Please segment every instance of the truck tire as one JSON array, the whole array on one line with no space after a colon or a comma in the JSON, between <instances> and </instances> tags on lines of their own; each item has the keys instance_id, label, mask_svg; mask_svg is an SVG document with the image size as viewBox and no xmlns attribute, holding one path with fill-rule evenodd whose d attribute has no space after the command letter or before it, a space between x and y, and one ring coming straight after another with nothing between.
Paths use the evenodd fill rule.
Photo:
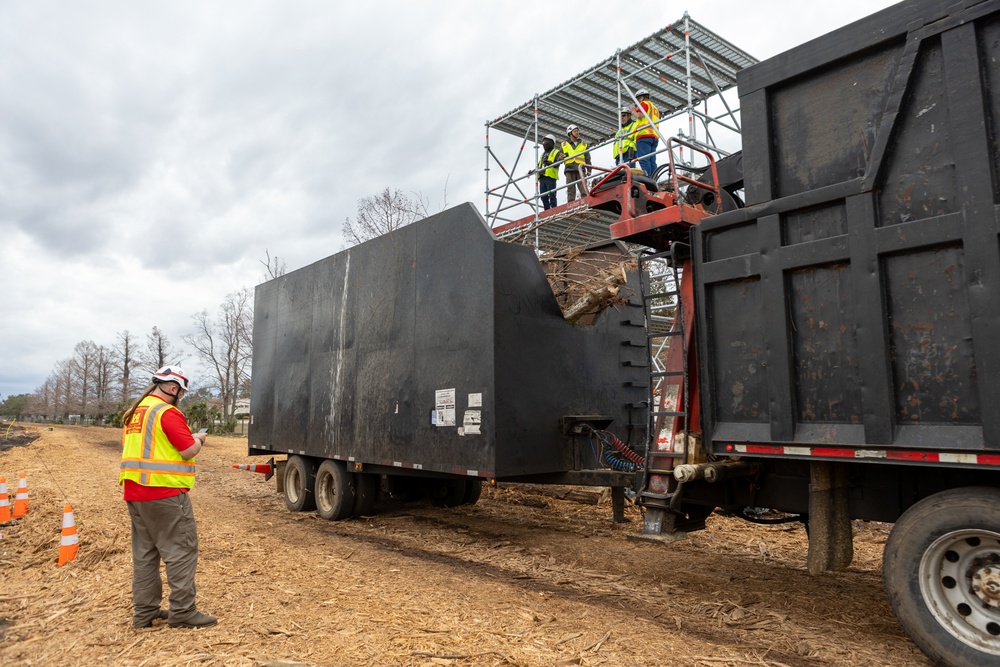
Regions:
<instances>
[{"instance_id":1,"label":"truck tire","mask_svg":"<svg viewBox=\"0 0 1000 667\"><path fill-rule=\"evenodd\" d=\"M890 604L900 624L914 642L936 663L956 667L971 667L1000 663L1000 488L968 487L940 492L922 500L907 510L895 524L885 546L883 562L883 580Z\"/></svg>"},{"instance_id":2,"label":"truck tire","mask_svg":"<svg viewBox=\"0 0 1000 667\"><path fill-rule=\"evenodd\" d=\"M364 473L354 473L355 489L355 502L352 514L356 517L372 515L377 501L379 489L379 475Z\"/></svg>"},{"instance_id":3,"label":"truck tire","mask_svg":"<svg viewBox=\"0 0 1000 667\"><path fill-rule=\"evenodd\" d=\"M315 487L315 503L318 514L326 520L337 521L351 516L355 502L355 486L353 474L347 472L345 465L341 462L335 460L327 459L322 462L316 474Z\"/></svg>"},{"instance_id":4,"label":"truck tire","mask_svg":"<svg viewBox=\"0 0 1000 667\"><path fill-rule=\"evenodd\" d=\"M314 461L297 455L293 455L288 457L284 473L284 493L286 505L290 511L296 512L303 511L309 511L315 508L314 488L316 469Z\"/></svg>"}]
</instances>

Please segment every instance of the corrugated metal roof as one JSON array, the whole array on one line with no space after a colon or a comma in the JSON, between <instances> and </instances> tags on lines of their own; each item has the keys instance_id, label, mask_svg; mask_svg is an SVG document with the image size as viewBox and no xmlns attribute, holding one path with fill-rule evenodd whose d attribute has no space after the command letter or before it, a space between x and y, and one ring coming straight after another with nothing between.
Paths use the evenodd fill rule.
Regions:
<instances>
[{"instance_id":1,"label":"corrugated metal roof","mask_svg":"<svg viewBox=\"0 0 1000 667\"><path fill-rule=\"evenodd\" d=\"M690 30L692 96L695 103L735 86L738 71L759 61L685 15L681 20L616 53L593 67L538 96L538 138L550 133L561 141L569 124L580 125L582 137L592 144L612 137L618 128L620 106L629 103L628 90L623 86L619 94L617 66L621 63L621 80L633 93L640 88L649 88L652 102L660 109L661 117L669 117L687 108L687 69L685 24ZM488 123L490 127L529 141L534 141L535 100L533 99Z\"/></svg>"},{"instance_id":2,"label":"corrugated metal roof","mask_svg":"<svg viewBox=\"0 0 1000 667\"><path fill-rule=\"evenodd\" d=\"M541 219L534 223L509 229L498 233L498 238L527 245L534 245L547 251L557 251L611 241L609 230L611 224L618 221L620 215L606 211L584 208L577 209Z\"/></svg>"}]
</instances>

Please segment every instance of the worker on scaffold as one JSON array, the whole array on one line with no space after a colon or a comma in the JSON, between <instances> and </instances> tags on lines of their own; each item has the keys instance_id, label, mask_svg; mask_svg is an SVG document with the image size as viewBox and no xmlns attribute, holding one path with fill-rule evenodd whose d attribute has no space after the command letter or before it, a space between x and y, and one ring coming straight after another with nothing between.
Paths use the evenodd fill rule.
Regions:
<instances>
[{"instance_id":1,"label":"worker on scaffold","mask_svg":"<svg viewBox=\"0 0 1000 667\"><path fill-rule=\"evenodd\" d=\"M639 103L638 107L633 104L632 111L635 118L635 135L636 156L640 166L647 177L652 177L656 169L656 152L658 144L658 137L654 127L650 125L650 120L654 124L658 123L660 116L659 109L649 100L649 91L643 87L636 92L636 98Z\"/></svg>"},{"instance_id":2,"label":"worker on scaffold","mask_svg":"<svg viewBox=\"0 0 1000 667\"><path fill-rule=\"evenodd\" d=\"M615 141L612 147L612 152L616 165L631 163L635 158L635 141L634 136L636 123L632 118L631 107L625 106L620 109L620 128L615 135Z\"/></svg>"},{"instance_id":3,"label":"worker on scaffold","mask_svg":"<svg viewBox=\"0 0 1000 667\"><path fill-rule=\"evenodd\" d=\"M551 134L547 134L542 141L543 152L535 171L541 201L544 211L557 206L556 187L558 176L558 166L552 166L561 159L560 149L555 148L555 137Z\"/></svg>"},{"instance_id":4,"label":"worker on scaffold","mask_svg":"<svg viewBox=\"0 0 1000 667\"><path fill-rule=\"evenodd\" d=\"M582 179L591 174L588 166L592 164L588 145L580 139L580 131L578 125L572 124L567 127L568 141L562 142L562 152L565 156L564 172L567 183L567 202L574 201L577 197L577 188L581 196L586 194Z\"/></svg>"}]
</instances>

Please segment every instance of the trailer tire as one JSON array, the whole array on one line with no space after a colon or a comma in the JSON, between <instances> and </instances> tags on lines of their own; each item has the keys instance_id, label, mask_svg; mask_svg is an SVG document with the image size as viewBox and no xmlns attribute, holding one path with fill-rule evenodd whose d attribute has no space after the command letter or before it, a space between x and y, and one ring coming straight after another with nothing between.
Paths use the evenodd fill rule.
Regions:
<instances>
[{"instance_id":1,"label":"trailer tire","mask_svg":"<svg viewBox=\"0 0 1000 667\"><path fill-rule=\"evenodd\" d=\"M351 516L355 502L355 487L354 476L347 472L345 465L339 461L328 459L321 463L316 474L315 487L315 503L318 514L326 520L337 521Z\"/></svg>"},{"instance_id":2,"label":"trailer tire","mask_svg":"<svg viewBox=\"0 0 1000 667\"><path fill-rule=\"evenodd\" d=\"M436 505L451 508L462 505L466 496L467 485L465 479L450 479L437 482L437 483L432 482L431 491L432 502Z\"/></svg>"},{"instance_id":3,"label":"trailer tire","mask_svg":"<svg viewBox=\"0 0 1000 667\"><path fill-rule=\"evenodd\" d=\"M314 486L316 470L315 461L296 455L288 456L284 472L284 495L287 508L292 512L309 511L315 508Z\"/></svg>"},{"instance_id":4,"label":"trailer tire","mask_svg":"<svg viewBox=\"0 0 1000 667\"><path fill-rule=\"evenodd\" d=\"M883 579L889 602L901 626L916 644L935 662L958 667L1000 663L1000 488L968 487L937 493L916 503L901 516L890 533L884 550Z\"/></svg>"},{"instance_id":5,"label":"trailer tire","mask_svg":"<svg viewBox=\"0 0 1000 667\"><path fill-rule=\"evenodd\" d=\"M372 515L377 501L379 489L379 479L378 475L366 473L354 473L355 489L355 501L353 511L353 516L358 517Z\"/></svg>"},{"instance_id":6,"label":"trailer tire","mask_svg":"<svg viewBox=\"0 0 1000 667\"><path fill-rule=\"evenodd\" d=\"M475 505L481 497L482 485L482 479L468 479L466 482L466 489L462 504Z\"/></svg>"}]
</instances>

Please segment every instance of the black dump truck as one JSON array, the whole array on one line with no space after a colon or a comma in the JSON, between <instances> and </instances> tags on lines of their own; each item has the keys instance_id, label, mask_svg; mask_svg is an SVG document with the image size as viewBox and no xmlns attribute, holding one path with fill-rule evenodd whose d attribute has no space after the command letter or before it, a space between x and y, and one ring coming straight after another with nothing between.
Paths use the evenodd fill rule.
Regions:
<instances>
[{"instance_id":1,"label":"black dump truck","mask_svg":"<svg viewBox=\"0 0 1000 667\"><path fill-rule=\"evenodd\" d=\"M641 537L666 542L700 526L716 508L753 519L746 508L768 508L807 523L810 572L844 568L852 559L852 520L895 522L885 548L883 574L890 603L905 632L938 664L1000 665L1000 150L1000 0L909 0L740 72L738 80L743 133L742 177L729 179L728 205L686 227L620 239L649 246L677 268L681 284L672 366L653 373L648 342L665 334L651 326L649 286L640 262L635 296L582 327L564 322L533 250L495 240L472 206L460 206L257 287L249 454L288 455L279 483L293 511L315 504L328 519L369 511L378 493L428 493L446 505L475 501L483 479L551 481L633 486L645 513ZM595 457L594 437L612 431L637 473L619 459ZM670 408L650 390L658 376L675 384L683 399Z\"/></svg>"}]
</instances>

